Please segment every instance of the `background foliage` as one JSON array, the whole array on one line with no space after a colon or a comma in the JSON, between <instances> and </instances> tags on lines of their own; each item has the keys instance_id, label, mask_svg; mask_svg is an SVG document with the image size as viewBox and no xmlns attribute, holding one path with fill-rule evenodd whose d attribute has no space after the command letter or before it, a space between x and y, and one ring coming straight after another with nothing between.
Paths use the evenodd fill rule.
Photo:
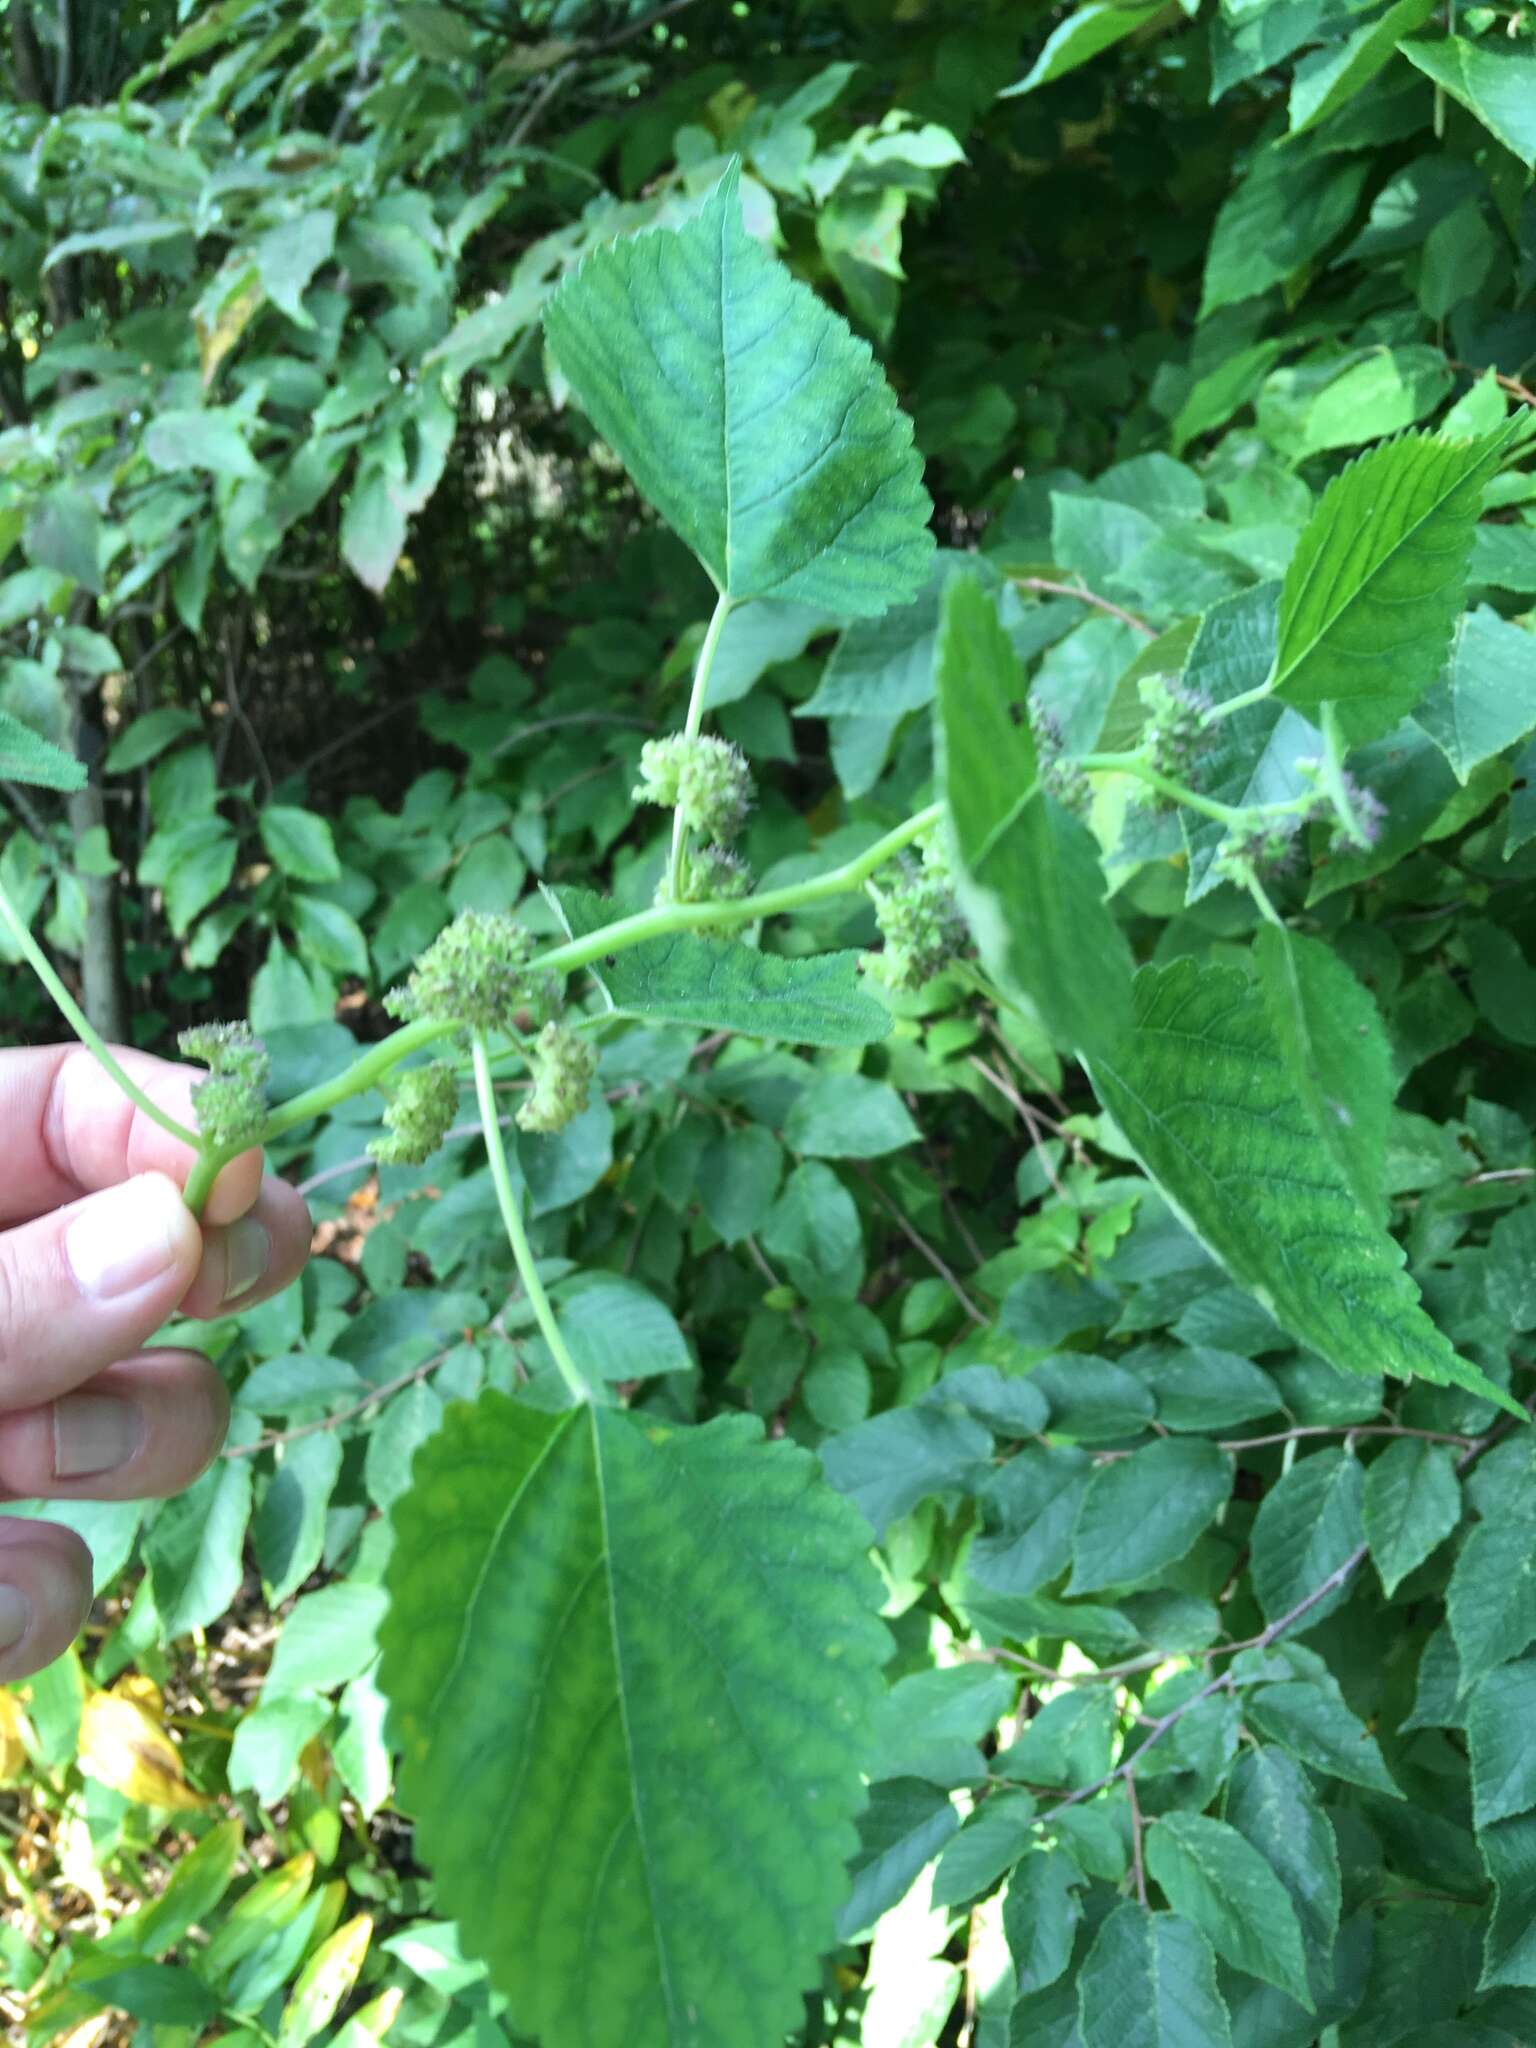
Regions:
<instances>
[{"instance_id":1,"label":"background foliage","mask_svg":"<svg viewBox=\"0 0 1536 2048\"><path fill-rule=\"evenodd\" d=\"M1536 43L1510 7L1146 4L500 5L231 0L212 6L9 3L0 160L0 708L90 763L89 787L61 800L8 783L0 875L107 1033L162 1048L191 1020L247 1012L272 1047L278 1098L332 1075L388 1027L379 998L458 909L509 909L548 934L588 890L648 902L666 835L631 799L642 741L679 723L714 593L574 405L539 325L549 295L585 255L641 227L684 223L737 157L746 225L873 344L917 430L941 548L926 596L873 621L810 608L738 614L711 681L715 725L751 756L760 794L743 849L768 887L853 859L932 794L936 698L952 792L1032 777L1022 682L1067 763L1135 745L1141 677L1175 674L1219 704L1278 675L1198 762L1200 789L1231 806L1296 798L1329 701L1386 821L1368 848L1309 825L1272 930L1219 866L1220 824L1133 805L1128 777L1098 776L1086 826L1042 805L1023 870L972 877L1016 908L1011 952L893 997L888 1037L789 1048L709 1028L619 983L593 1107L557 1136L516 1139L537 1251L584 1369L751 1492L743 1415L810 1451L869 1528L840 1552L851 1585L871 1539L891 1642L851 1875L811 1988L782 1973L713 2044L1500 2044L1536 2034L1533 1476L1526 1433L1477 1385L1437 1384L1456 1356L1519 1406L1536 1328L1533 1091L1536 484L1492 438L1525 406L1536 347ZM416 1855L375 1675L397 1503L454 1451L449 1403L499 1390L509 1441L564 1428L472 1124L425 1168L372 1166L377 1095L292 1131L273 1156L310 1194L323 1252L288 1296L197 1333L236 1393L229 1452L191 1494L162 1506L81 1508L102 1597L80 1652L0 1701L0 2008L28 2038L441 2043L604 2038L573 2011L592 1964L564 1951L511 2008ZM1253 1119L1276 1131L1274 1172L1326 1180L1344 1307L1305 1265L1289 1301L1272 1283L1288 1215L1238 1183ZM1384 475L1409 503L1384 582L1360 563L1342 628L1294 563L1361 523ZM1216 1262L1130 1155L1175 1189L1180 1091L1197 1057L1217 1201L1175 1190ZM870 906L839 897L767 930L764 947L794 959L874 942ZM700 1741L696 1795L729 1840L752 1840L749 1758ZM676 1939L718 1956L710 1862L677 1859ZM792 1848L764 1834L754 1879L805 1915ZM56 1029L27 975L5 974L15 1036ZM1475 451L1424 441L1344 466L1382 438L1434 425ZM1368 1269L1387 1304L1368 1339L1348 1293ZM1108 1030L1136 959L1134 1059ZM714 1628L753 1608L698 1592ZM1319 1109L1381 1102L1347 1132ZM1112 888L1081 890L1085 844Z\"/></svg>"}]
</instances>

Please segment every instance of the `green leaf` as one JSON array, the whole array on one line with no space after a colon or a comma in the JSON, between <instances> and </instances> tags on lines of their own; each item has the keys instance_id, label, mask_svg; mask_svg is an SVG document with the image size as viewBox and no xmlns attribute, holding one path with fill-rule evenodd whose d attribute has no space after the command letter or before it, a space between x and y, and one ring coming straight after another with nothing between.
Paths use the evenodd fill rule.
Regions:
<instances>
[{"instance_id":1,"label":"green leaf","mask_svg":"<svg viewBox=\"0 0 1536 2048\"><path fill-rule=\"evenodd\" d=\"M1454 1531L1461 1517L1461 1496L1453 1458L1446 1447L1406 1437L1388 1446L1366 1469L1363 1502L1364 1528L1383 1588L1389 1599L1402 1581Z\"/></svg>"},{"instance_id":2,"label":"green leaf","mask_svg":"<svg viewBox=\"0 0 1536 2048\"><path fill-rule=\"evenodd\" d=\"M1320 941L1267 923L1254 941L1255 961L1271 1024L1300 1099L1365 1217L1384 1226L1388 1211L1383 1193L1388 1127L1395 1088L1391 1050L1375 1002L1338 955Z\"/></svg>"},{"instance_id":3,"label":"green leaf","mask_svg":"<svg viewBox=\"0 0 1536 2048\"><path fill-rule=\"evenodd\" d=\"M684 1430L607 1408L546 1416L489 1393L473 1407L456 1406L416 1463L412 1490L397 1506L380 1679L402 1752L401 1802L418 1816L418 1850L435 1875L438 1899L511 2002L510 2024L553 2048L752 2048L792 2027L845 1893L870 1722L889 1641L875 1613L882 1597L858 1517L816 1480L813 1460L739 1416Z\"/></svg>"},{"instance_id":4,"label":"green leaf","mask_svg":"<svg viewBox=\"0 0 1536 2048\"><path fill-rule=\"evenodd\" d=\"M1251 1537L1253 1585L1267 1621L1278 1620L1339 1570L1364 1541L1362 1504L1364 1483L1359 1461L1341 1449L1327 1449L1300 1460L1273 1485L1260 1506ZM1333 1598L1310 1611L1309 1621L1325 1615L1338 1600Z\"/></svg>"},{"instance_id":5,"label":"green leaf","mask_svg":"<svg viewBox=\"0 0 1536 2048\"><path fill-rule=\"evenodd\" d=\"M359 580L374 593L382 593L388 585L405 544L408 520L399 487L378 468L362 470L346 500L340 534L342 556Z\"/></svg>"},{"instance_id":6,"label":"green leaf","mask_svg":"<svg viewBox=\"0 0 1536 2048\"><path fill-rule=\"evenodd\" d=\"M1432 412L1450 391L1455 377L1442 352L1426 344L1372 351L1325 386L1306 413L1301 455L1345 447L1357 447L1409 428ZM1423 0L1409 0L1409 5L1421 5Z\"/></svg>"},{"instance_id":7,"label":"green leaf","mask_svg":"<svg viewBox=\"0 0 1536 2048\"><path fill-rule=\"evenodd\" d=\"M997 1768L1032 1784L1064 1788L1086 1786L1097 1782L1110 1768L1117 1729L1117 1716L1113 1698L1107 1688L1085 1684L1049 1699L1027 1723L1022 1734L997 1760Z\"/></svg>"},{"instance_id":8,"label":"green leaf","mask_svg":"<svg viewBox=\"0 0 1536 2048\"><path fill-rule=\"evenodd\" d=\"M1213 1948L1194 1918L1153 1912L1129 1899L1117 1906L1104 1922L1082 1966L1078 1986L1084 2048L1113 2043L1116 2048L1232 2048L1229 2014L1218 1989Z\"/></svg>"},{"instance_id":9,"label":"green leaf","mask_svg":"<svg viewBox=\"0 0 1536 2048\"><path fill-rule=\"evenodd\" d=\"M156 469L168 472L191 470L228 478L258 479L263 472L246 439L246 421L227 407L157 412L145 431L143 446L146 457Z\"/></svg>"},{"instance_id":10,"label":"green leaf","mask_svg":"<svg viewBox=\"0 0 1536 2048\"><path fill-rule=\"evenodd\" d=\"M318 1431L288 1445L254 1519L251 1533L268 1600L274 1608L290 1598L321 1562L324 1545L326 1515L341 1466L341 1438L333 1431ZM242 1391L242 1402L255 1407L248 1397L249 1379Z\"/></svg>"},{"instance_id":11,"label":"green leaf","mask_svg":"<svg viewBox=\"0 0 1536 2048\"><path fill-rule=\"evenodd\" d=\"M252 1482L251 1458L220 1460L187 1491L167 1501L144 1534L143 1550L165 1641L213 1621L232 1604L244 1574L242 1549L250 1514Z\"/></svg>"},{"instance_id":12,"label":"green leaf","mask_svg":"<svg viewBox=\"0 0 1536 2048\"><path fill-rule=\"evenodd\" d=\"M382 1587L345 1580L301 1597L285 1620L263 1688L263 1701L341 1687L369 1666L377 1652L380 1627L389 1605Z\"/></svg>"},{"instance_id":13,"label":"green leaf","mask_svg":"<svg viewBox=\"0 0 1536 2048\"><path fill-rule=\"evenodd\" d=\"M1536 168L1536 53L1521 43L1484 40L1476 42L1452 35L1436 41L1404 44L1402 53L1438 86L1462 104L1508 149L1529 168Z\"/></svg>"},{"instance_id":14,"label":"green leaf","mask_svg":"<svg viewBox=\"0 0 1536 2048\"><path fill-rule=\"evenodd\" d=\"M134 719L121 733L108 751L103 766L108 773L127 773L154 760L181 737L200 728L200 720L195 712L181 707L167 706Z\"/></svg>"},{"instance_id":15,"label":"green leaf","mask_svg":"<svg viewBox=\"0 0 1536 2048\"><path fill-rule=\"evenodd\" d=\"M1536 1745L1529 1740L1533 1716L1536 1712L1536 1658L1527 1658L1485 1673L1472 1688L1465 1725L1471 1766L1474 1820L1479 1831L1495 1822L1530 1812L1536 1805Z\"/></svg>"},{"instance_id":16,"label":"green leaf","mask_svg":"<svg viewBox=\"0 0 1536 2048\"><path fill-rule=\"evenodd\" d=\"M829 1483L858 1506L879 1539L889 1524L932 1495L967 1488L983 1476L994 1444L991 1434L981 1423L957 1408L923 1405L887 1411L824 1441L819 1448L820 1461Z\"/></svg>"},{"instance_id":17,"label":"green leaf","mask_svg":"<svg viewBox=\"0 0 1536 2048\"><path fill-rule=\"evenodd\" d=\"M1140 970L1135 983L1135 1028L1115 1053L1092 1060L1096 1090L1137 1157L1207 1246L1292 1336L1342 1371L1394 1374L1467 1387L1513 1411L1513 1404L1478 1369L1459 1358L1422 1309L1398 1245L1362 1211L1305 1105L1268 1015L1263 993L1238 969L1184 960ZM1196 1061L1201 1077L1198 1091L1188 1085Z\"/></svg>"},{"instance_id":18,"label":"green leaf","mask_svg":"<svg viewBox=\"0 0 1536 2048\"><path fill-rule=\"evenodd\" d=\"M860 986L857 952L842 952L797 959L761 952L738 941L683 933L644 942L589 965L616 1011L652 1020L686 1023L705 1031L724 1029L806 1045L847 1046L869 1043L889 1035L891 1014ZM571 937L585 937L612 921L612 907L592 891L563 888L554 893Z\"/></svg>"},{"instance_id":19,"label":"green leaf","mask_svg":"<svg viewBox=\"0 0 1536 2048\"><path fill-rule=\"evenodd\" d=\"M978 1584L1003 1594L1031 1595L1066 1570L1070 1557L1074 1523L1093 1470L1088 1455L1076 1448L1055 1444L1027 1445L990 1477L978 1495L986 1516L986 1531L974 1539L966 1558L967 1573Z\"/></svg>"},{"instance_id":20,"label":"green leaf","mask_svg":"<svg viewBox=\"0 0 1536 2048\"><path fill-rule=\"evenodd\" d=\"M1463 786L1476 767L1521 740L1536 727L1536 636L1503 618L1484 604L1458 619L1445 669L1415 710L1414 717L1440 747Z\"/></svg>"},{"instance_id":21,"label":"green leaf","mask_svg":"<svg viewBox=\"0 0 1536 2048\"><path fill-rule=\"evenodd\" d=\"M1067 1856L1037 1850L1023 1857L1011 1874L1003 1909L1004 1930L1014 1967L1018 1995L1022 1997L1055 1983L1068 1967L1083 1908L1077 1895L1082 1885L1082 1875Z\"/></svg>"},{"instance_id":22,"label":"green leaf","mask_svg":"<svg viewBox=\"0 0 1536 2048\"><path fill-rule=\"evenodd\" d=\"M1536 1638L1536 1522L1521 1513L1481 1520L1469 1530L1461 1546L1447 1593L1447 1618L1460 1662L1463 1688L1507 1659L1518 1657Z\"/></svg>"},{"instance_id":23,"label":"green leaf","mask_svg":"<svg viewBox=\"0 0 1536 2048\"><path fill-rule=\"evenodd\" d=\"M302 951L323 968L367 979L369 974L368 946L358 923L341 907L325 898L296 892L287 899L286 920L299 941Z\"/></svg>"},{"instance_id":24,"label":"green leaf","mask_svg":"<svg viewBox=\"0 0 1536 2048\"><path fill-rule=\"evenodd\" d=\"M1328 118L1364 88L1391 59L1400 41L1422 25L1433 11L1435 0L1397 0L1385 12L1338 43L1311 52L1298 63L1293 74L1289 106L1289 133L1293 139Z\"/></svg>"},{"instance_id":25,"label":"green leaf","mask_svg":"<svg viewBox=\"0 0 1536 2048\"><path fill-rule=\"evenodd\" d=\"M1367 162L1306 151L1281 141L1261 150L1219 211L1207 253L1200 317L1278 285L1325 250L1349 226L1367 176Z\"/></svg>"},{"instance_id":26,"label":"green leaf","mask_svg":"<svg viewBox=\"0 0 1536 2048\"><path fill-rule=\"evenodd\" d=\"M1332 701L1345 739L1351 746L1387 734L1414 706L1440 672L1461 603L1484 486L1502 464L1520 425L1513 423L1496 434L1461 443L1426 435L1408 435L1361 456L1330 484L1297 545L1282 587L1273 688L1274 697L1307 712Z\"/></svg>"},{"instance_id":27,"label":"green leaf","mask_svg":"<svg viewBox=\"0 0 1536 2048\"><path fill-rule=\"evenodd\" d=\"M1332 1826L1304 1770L1280 1749L1260 1746L1244 1750L1235 1761L1226 1791L1224 1817L1270 1865L1289 1894L1313 1967L1312 1977L1315 1985L1317 1963L1330 1955L1339 1926L1342 1890L1339 1856Z\"/></svg>"},{"instance_id":28,"label":"green leaf","mask_svg":"<svg viewBox=\"0 0 1536 2048\"><path fill-rule=\"evenodd\" d=\"M35 506L28 520L25 533L26 550L32 563L70 578L92 594L99 595L102 588L101 573L102 523L95 503L83 489L67 486L55 488Z\"/></svg>"},{"instance_id":29,"label":"green leaf","mask_svg":"<svg viewBox=\"0 0 1536 2048\"><path fill-rule=\"evenodd\" d=\"M709 1141L698 1159L693 1188L710 1224L725 1243L733 1245L760 1228L777 1195L784 1164L782 1149L772 1134L758 1124L720 1130Z\"/></svg>"},{"instance_id":30,"label":"green leaf","mask_svg":"<svg viewBox=\"0 0 1536 2048\"><path fill-rule=\"evenodd\" d=\"M1246 1697L1244 1713L1253 1728L1288 1750L1308 1767L1389 1796L1401 1796L1374 1740L1362 1722L1349 1710L1333 1681L1295 1680L1260 1686Z\"/></svg>"},{"instance_id":31,"label":"green leaf","mask_svg":"<svg viewBox=\"0 0 1536 2048\"><path fill-rule=\"evenodd\" d=\"M314 812L293 806L267 805L260 814L259 827L264 846L275 863L293 879L317 884L339 880L341 870L329 822Z\"/></svg>"},{"instance_id":32,"label":"green leaf","mask_svg":"<svg viewBox=\"0 0 1536 2048\"><path fill-rule=\"evenodd\" d=\"M1132 1584L1151 1577L1186 1554L1231 1495L1232 1467L1228 1457L1208 1441L1167 1438L1099 1468L1090 1481L1078 1513L1072 1539L1072 1574L1066 1589L1069 1595Z\"/></svg>"},{"instance_id":33,"label":"green leaf","mask_svg":"<svg viewBox=\"0 0 1536 2048\"><path fill-rule=\"evenodd\" d=\"M1066 17L1052 32L1030 70L1022 80L999 95L1003 99L1025 94L1089 61L1099 53L1157 19L1178 20L1177 12L1163 0L1143 0L1143 4L1116 4L1116 0L1091 0Z\"/></svg>"},{"instance_id":34,"label":"green leaf","mask_svg":"<svg viewBox=\"0 0 1536 2048\"><path fill-rule=\"evenodd\" d=\"M919 1780L905 1779L872 1784L869 1803L859 1821L860 1849L849 1867L854 1887L838 1919L836 1931L839 1940L853 1940L865 1934L875 1921L906 1896L918 1874L929 1864L959 1827L959 1816L947 1793Z\"/></svg>"},{"instance_id":35,"label":"green leaf","mask_svg":"<svg viewBox=\"0 0 1536 2048\"><path fill-rule=\"evenodd\" d=\"M1479 1990L1489 1990L1499 1985L1530 1986L1536 1983L1536 1814L1529 1813L1482 1828L1478 1836L1478 1846L1494 1888L1494 1901L1484 1938L1484 1955Z\"/></svg>"},{"instance_id":36,"label":"green leaf","mask_svg":"<svg viewBox=\"0 0 1536 2048\"><path fill-rule=\"evenodd\" d=\"M251 1790L263 1804L274 1804L286 1795L297 1776L300 1753L331 1719L331 1702L310 1696L262 1699L242 1717L235 1731L227 1765L231 1791Z\"/></svg>"},{"instance_id":37,"label":"green leaf","mask_svg":"<svg viewBox=\"0 0 1536 2048\"><path fill-rule=\"evenodd\" d=\"M1036 1804L1028 1794L1011 1788L997 1789L973 1811L957 1835L946 1844L933 1877L932 1904L935 1909L968 1903L992 1887L1019 1859L1034 1838Z\"/></svg>"},{"instance_id":38,"label":"green leaf","mask_svg":"<svg viewBox=\"0 0 1536 2048\"><path fill-rule=\"evenodd\" d=\"M1097 845L1085 826L1040 789L1035 751L1027 724L1014 721L1025 692L1019 664L989 597L972 579L956 578L946 592L939 651L939 730L941 781L957 857L958 893L988 968L1031 1001L1052 1034L1067 1045L1091 1051L1115 1043L1129 1015L1131 962L1127 942L1106 905Z\"/></svg>"},{"instance_id":39,"label":"green leaf","mask_svg":"<svg viewBox=\"0 0 1536 2048\"><path fill-rule=\"evenodd\" d=\"M670 1310L643 1286L618 1276L597 1275L560 1294L557 1305L559 1326L584 1378L590 1382L635 1380L691 1370L693 1362L684 1336Z\"/></svg>"},{"instance_id":40,"label":"green leaf","mask_svg":"<svg viewBox=\"0 0 1536 2048\"><path fill-rule=\"evenodd\" d=\"M598 251L558 290L545 309L545 330L557 360L593 424L619 455L640 489L696 554L722 594L734 600L774 596L848 617L871 616L915 597L926 575L934 544L926 526L931 512L910 430L867 345L745 231L741 218L738 168L732 168L694 221L678 231L653 231Z\"/></svg>"},{"instance_id":41,"label":"green leaf","mask_svg":"<svg viewBox=\"0 0 1536 2048\"><path fill-rule=\"evenodd\" d=\"M335 245L336 217L333 211L322 209L301 214L270 229L257 240L251 251L266 296L285 314L302 327L311 328L316 324L303 305L303 295L322 264L329 260Z\"/></svg>"},{"instance_id":42,"label":"green leaf","mask_svg":"<svg viewBox=\"0 0 1536 2048\"><path fill-rule=\"evenodd\" d=\"M0 709L0 777L28 786L45 788L68 793L84 788L88 773L82 764L6 711Z\"/></svg>"},{"instance_id":43,"label":"green leaf","mask_svg":"<svg viewBox=\"0 0 1536 2048\"><path fill-rule=\"evenodd\" d=\"M1232 1966L1273 1984L1312 2012L1301 1928L1289 1895L1269 1863L1233 1826L1201 1815L1173 1811L1147 1831L1146 1867L1174 1908L1204 1934L1218 1954Z\"/></svg>"},{"instance_id":44,"label":"green leaf","mask_svg":"<svg viewBox=\"0 0 1536 2048\"><path fill-rule=\"evenodd\" d=\"M804 1156L861 1159L882 1156L918 1141L921 1133L895 1088L864 1076L828 1073L817 1077L798 1097L784 1123L784 1139L790 1149Z\"/></svg>"},{"instance_id":45,"label":"green leaf","mask_svg":"<svg viewBox=\"0 0 1536 2048\"><path fill-rule=\"evenodd\" d=\"M995 1727L1003 1714L1014 1705L1016 1685L1010 1673L981 1663L913 1672L892 1686L881 1702L875 1719L868 1772L871 1778L921 1778L946 1787L975 1783L987 1774L978 1745Z\"/></svg>"}]
</instances>

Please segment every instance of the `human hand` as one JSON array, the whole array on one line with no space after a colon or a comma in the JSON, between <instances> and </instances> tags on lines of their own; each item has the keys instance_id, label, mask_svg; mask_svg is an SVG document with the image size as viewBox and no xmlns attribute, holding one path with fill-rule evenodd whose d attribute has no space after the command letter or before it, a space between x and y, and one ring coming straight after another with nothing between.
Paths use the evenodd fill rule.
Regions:
<instances>
[{"instance_id":1,"label":"human hand","mask_svg":"<svg viewBox=\"0 0 1536 2048\"><path fill-rule=\"evenodd\" d=\"M117 1500L164 1496L188 1487L217 1455L230 1406L218 1373L195 1351L141 1348L175 1311L204 1319L259 1301L292 1282L304 1265L312 1233L305 1203L286 1183L264 1175L256 1149L223 1168L198 1226L180 1196L195 1155L132 1106L87 1051L73 1046L0 1052L0 1499ZM85 1545L69 1530L0 1511L0 1682L21 1678L58 1657L79 1632L92 1597L91 1559ZM171 1115L192 1124L190 1093L197 1071L123 1050L117 1055L132 1078Z\"/></svg>"}]
</instances>

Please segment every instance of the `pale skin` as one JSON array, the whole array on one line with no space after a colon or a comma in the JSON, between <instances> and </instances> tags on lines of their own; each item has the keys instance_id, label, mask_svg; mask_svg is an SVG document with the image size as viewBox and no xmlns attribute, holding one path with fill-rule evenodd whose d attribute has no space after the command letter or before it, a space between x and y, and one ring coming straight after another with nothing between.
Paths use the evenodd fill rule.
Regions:
<instances>
[{"instance_id":1,"label":"pale skin","mask_svg":"<svg viewBox=\"0 0 1536 2048\"><path fill-rule=\"evenodd\" d=\"M194 1350L144 1346L175 1313L204 1320L252 1305L288 1285L304 1266L312 1231L304 1202L286 1183L263 1173L262 1155L254 1149L222 1168L199 1225L180 1196L196 1155L131 1104L83 1047L66 1046L0 1052L0 1646L0 1683L24 1678L58 1657L80 1631L91 1599L91 1561L85 1545L68 1529L4 1513L6 1500L122 1500L168 1496L190 1486L220 1451L228 1418L229 1400L217 1371ZM195 1070L123 1049L121 1064L155 1103L189 1126Z\"/></svg>"}]
</instances>

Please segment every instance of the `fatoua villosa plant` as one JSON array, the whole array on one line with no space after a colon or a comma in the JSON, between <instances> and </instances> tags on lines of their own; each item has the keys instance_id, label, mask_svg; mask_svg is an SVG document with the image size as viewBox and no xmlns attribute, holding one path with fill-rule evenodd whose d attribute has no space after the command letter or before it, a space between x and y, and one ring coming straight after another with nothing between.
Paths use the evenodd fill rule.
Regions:
<instances>
[{"instance_id":1,"label":"fatoua villosa plant","mask_svg":"<svg viewBox=\"0 0 1536 2048\"><path fill-rule=\"evenodd\" d=\"M269 1105L264 1050L242 1025L200 1028L181 1043L207 1066L190 1132L145 1099L96 1037L8 901L0 916L81 1037L143 1111L197 1149L186 1198L196 1213L224 1162L376 1086L387 1094L379 1160L422 1162L451 1129L467 1063L502 1221L559 1390L536 1403L491 1392L451 1409L396 1506L380 1673L421 1852L469 1951L487 1959L516 2029L556 2048L754 2048L780 2039L837 1924L888 1642L865 1521L804 1452L737 1414L685 1429L627 1409L568 1339L535 1258L495 1099L495 1069L509 1055L529 1070L521 1128L553 1132L585 1106L605 1018L618 1009L823 1046L869 1043L889 1030L890 1010L870 989L916 990L976 943L961 972L989 1003L1025 1008L1081 1059L1127 1144L1214 1252L1290 1334L1344 1372L1387 1370L1509 1397L1449 1346L1424 1313L1383 1220L1378 1122L1338 1112L1385 1087L1358 986L1328 951L1281 920L1264 882L1315 834L1343 849L1365 847L1381 824L1379 802L1345 765L1349 749L1389 729L1436 675L1457 606L1421 567L1468 549L1482 487L1515 445L1511 429L1465 443L1408 436L1355 464L1322 499L1281 592L1272 652L1249 682L1200 656L1145 664L1117 711L1118 750L1071 754L1052 716L1033 705L991 592L963 573L946 585L937 660L938 797L853 859L793 885L755 892L734 848L754 795L748 762L705 729L714 665L739 613L787 602L857 621L920 596L934 548L912 432L865 344L744 232L734 170L684 228L645 233L591 257L550 302L546 339L575 396L653 505L697 555L717 589L681 729L645 746L635 799L672 811L670 843L653 907L618 918L577 890L551 894L568 936L544 946L513 915L461 915L388 1000L401 1026L327 1083ZM1178 961L1138 972L1108 905L1094 820L1107 791L1170 810L1259 908L1260 933L1242 964ZM1211 788L1237 715L1284 705L1316 715L1319 751L1295 792L1270 802L1227 802ZM830 897L868 889L884 943L878 954L780 958L732 936ZM80 773L63 755L0 721L8 774L67 787ZM1374 666L1357 655L1388 607L1399 658ZM571 989L585 970L608 1007L585 1011ZM1272 1640L1322 1596L1313 1591L1266 1632ZM1185 1074L1198 1056L1206 1086L1192 1099Z\"/></svg>"}]
</instances>

